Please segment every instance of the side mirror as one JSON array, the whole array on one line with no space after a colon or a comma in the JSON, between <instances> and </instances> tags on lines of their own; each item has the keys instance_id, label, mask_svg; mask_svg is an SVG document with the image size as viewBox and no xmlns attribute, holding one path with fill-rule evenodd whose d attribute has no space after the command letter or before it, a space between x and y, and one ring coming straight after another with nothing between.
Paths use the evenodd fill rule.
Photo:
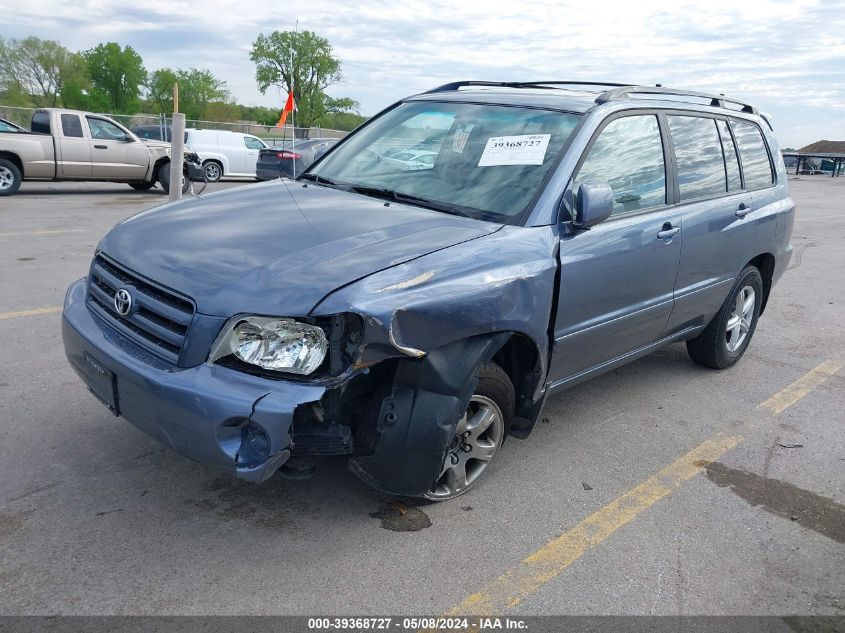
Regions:
<instances>
[{"instance_id":1,"label":"side mirror","mask_svg":"<svg viewBox=\"0 0 845 633\"><path fill-rule=\"evenodd\" d=\"M121 140L128 143L135 142L135 140L131 135L127 134L125 134L123 138Z\"/></svg>"},{"instance_id":2,"label":"side mirror","mask_svg":"<svg viewBox=\"0 0 845 633\"><path fill-rule=\"evenodd\" d=\"M576 198L576 216L572 226L577 229L587 229L604 221L612 214L614 201L612 188L605 182L585 182L579 186Z\"/></svg>"}]
</instances>

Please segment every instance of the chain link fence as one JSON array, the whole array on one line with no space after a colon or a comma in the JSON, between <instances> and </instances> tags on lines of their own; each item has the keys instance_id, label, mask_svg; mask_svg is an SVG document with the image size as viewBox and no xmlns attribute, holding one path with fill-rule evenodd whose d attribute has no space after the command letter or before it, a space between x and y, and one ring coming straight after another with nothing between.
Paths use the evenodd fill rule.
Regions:
<instances>
[{"instance_id":1,"label":"chain link fence","mask_svg":"<svg viewBox=\"0 0 845 633\"><path fill-rule=\"evenodd\" d=\"M257 136L271 146L282 146L295 135L297 140L320 138L342 138L349 132L319 127L293 127L288 124L281 128L249 121L223 122L187 119L185 128L225 130ZM120 115L102 113L130 130L141 127L158 138L162 138L161 132L168 134L172 119L162 114L148 114ZM29 130L34 108L29 108L0 105L0 117ZM148 133L140 135L149 138Z\"/></svg>"}]
</instances>

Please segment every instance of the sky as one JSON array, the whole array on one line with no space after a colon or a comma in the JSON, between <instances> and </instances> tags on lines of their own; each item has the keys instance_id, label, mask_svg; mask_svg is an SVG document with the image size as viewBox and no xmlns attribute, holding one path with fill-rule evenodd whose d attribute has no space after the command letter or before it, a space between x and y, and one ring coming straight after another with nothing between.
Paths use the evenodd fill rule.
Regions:
<instances>
[{"instance_id":1,"label":"sky","mask_svg":"<svg viewBox=\"0 0 845 633\"><path fill-rule=\"evenodd\" d=\"M257 34L294 29L295 23L328 39L342 63L344 80L327 91L333 96L358 100L361 114L370 115L401 98L450 81L468 79L512 81L564 79L652 84L719 93L746 100L770 115L781 147L800 147L817 140L845 140L845 0L706 0L601 1L525 0L521 2L380 0L285 2L207 0L188 2L177 0L146 0L142 3L117 0L0 0L0 36L21 38L29 35L58 40L72 50L86 49L106 40L131 45L142 55L148 72L162 67L207 68L227 82L228 88L240 103L281 107L284 97L273 87L263 96L256 87L249 49Z\"/></svg>"}]
</instances>

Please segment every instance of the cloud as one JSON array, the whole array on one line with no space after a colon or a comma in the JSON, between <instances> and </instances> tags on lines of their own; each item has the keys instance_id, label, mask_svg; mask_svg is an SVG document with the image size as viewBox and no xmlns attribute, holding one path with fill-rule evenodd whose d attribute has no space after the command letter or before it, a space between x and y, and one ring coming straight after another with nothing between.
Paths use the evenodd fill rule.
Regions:
<instances>
[{"instance_id":1,"label":"cloud","mask_svg":"<svg viewBox=\"0 0 845 633\"><path fill-rule=\"evenodd\" d=\"M711 0L705 3L682 0L662 0L646 3L612 1L591 5L583 2L535 0L492 5L488 0L397 2L370 0L346 3L311 0L298 17L286 3L257 1L249 3L209 0L204 3L151 0L141 7L116 0L81 0L75 3L35 0L5 15L0 34L18 37L30 34L57 39L73 49L86 49L108 39L136 47L150 70L165 66L208 68L226 80L232 93L243 103L279 104L279 95L272 89L262 96L255 87L253 66L248 57L250 45L258 33L291 29L299 16L301 29L310 29L328 38L343 63L345 82L329 90L336 96L349 96L361 102L363 112L369 115L400 98L455 79L521 80L554 78L655 83L727 94L748 100L773 114L778 136L783 145L799 146L821 137L845 139L845 14L838 3L813 1Z\"/></svg>"}]
</instances>

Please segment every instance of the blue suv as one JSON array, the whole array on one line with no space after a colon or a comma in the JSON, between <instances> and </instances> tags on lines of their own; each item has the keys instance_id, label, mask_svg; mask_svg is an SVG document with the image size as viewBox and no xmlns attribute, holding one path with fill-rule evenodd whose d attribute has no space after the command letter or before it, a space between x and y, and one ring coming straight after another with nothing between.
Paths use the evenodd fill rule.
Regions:
<instances>
[{"instance_id":1,"label":"blue suv","mask_svg":"<svg viewBox=\"0 0 845 633\"><path fill-rule=\"evenodd\" d=\"M735 364L746 351L774 284L788 266L794 213L783 162L769 123L752 106L720 96L655 87L567 82L503 83L458 81L392 104L330 150L298 178L238 188L145 211L117 225L99 243L88 277L70 286L64 305L63 336L68 360L88 387L110 410L180 453L256 483L278 472L289 477L308 476L320 455L347 455L352 472L381 492L443 500L472 488L494 460L507 436L526 437L549 395L675 342L685 341L693 361L717 369ZM389 159L404 150L433 158L412 163Z\"/></svg>"}]
</instances>

